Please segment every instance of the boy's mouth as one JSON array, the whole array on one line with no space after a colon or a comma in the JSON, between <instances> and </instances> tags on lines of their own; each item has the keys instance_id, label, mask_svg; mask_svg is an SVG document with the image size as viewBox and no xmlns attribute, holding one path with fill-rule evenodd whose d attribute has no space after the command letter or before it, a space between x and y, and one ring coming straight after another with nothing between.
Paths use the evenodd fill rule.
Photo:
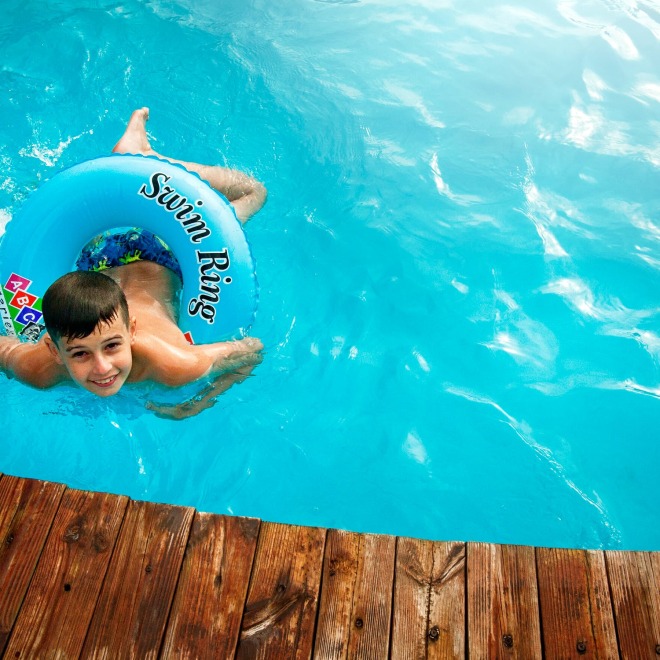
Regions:
<instances>
[{"instance_id":1,"label":"boy's mouth","mask_svg":"<svg viewBox=\"0 0 660 660\"><path fill-rule=\"evenodd\" d=\"M97 386L104 388L111 387L115 382L119 374L115 374L115 375L105 379L99 380L92 380L91 382Z\"/></svg>"}]
</instances>

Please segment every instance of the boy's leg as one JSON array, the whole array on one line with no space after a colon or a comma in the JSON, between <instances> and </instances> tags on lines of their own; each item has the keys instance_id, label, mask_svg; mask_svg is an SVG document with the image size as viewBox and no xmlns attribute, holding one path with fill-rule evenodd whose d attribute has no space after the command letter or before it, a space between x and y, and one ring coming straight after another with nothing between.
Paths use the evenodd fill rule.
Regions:
<instances>
[{"instance_id":1,"label":"boy's leg","mask_svg":"<svg viewBox=\"0 0 660 660\"><path fill-rule=\"evenodd\" d=\"M147 155L153 155L183 166L187 169L196 173L227 198L233 206L240 221L244 223L262 207L266 199L266 189L262 184L244 173L224 167L203 165L169 158L161 155L151 149L146 133L146 122L149 117L149 108L143 107L133 112L124 134L112 150L117 153L127 153Z\"/></svg>"}]
</instances>

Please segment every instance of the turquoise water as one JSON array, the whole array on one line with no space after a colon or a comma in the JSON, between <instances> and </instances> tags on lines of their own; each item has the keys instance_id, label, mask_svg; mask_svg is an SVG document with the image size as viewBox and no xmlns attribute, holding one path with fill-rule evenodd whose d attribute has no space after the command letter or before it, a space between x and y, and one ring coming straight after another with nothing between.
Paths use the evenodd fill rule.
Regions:
<instances>
[{"instance_id":1,"label":"turquoise water","mask_svg":"<svg viewBox=\"0 0 660 660\"><path fill-rule=\"evenodd\" d=\"M154 148L173 157L238 166L266 183L270 201L247 227L262 289L254 332L267 347L255 377L224 394L213 409L185 422L164 421L143 411L144 400L165 394L134 387L107 402L69 387L39 393L0 376L4 407L0 471L263 519L432 538L549 545L660 550L655 474L660 442L660 4L651 0L539 1L532 5L450 0L267 3L254 0L117 2L9 0L0 29L0 230L37 186L60 169L110 151L134 107L151 106L149 132Z\"/></svg>"}]
</instances>

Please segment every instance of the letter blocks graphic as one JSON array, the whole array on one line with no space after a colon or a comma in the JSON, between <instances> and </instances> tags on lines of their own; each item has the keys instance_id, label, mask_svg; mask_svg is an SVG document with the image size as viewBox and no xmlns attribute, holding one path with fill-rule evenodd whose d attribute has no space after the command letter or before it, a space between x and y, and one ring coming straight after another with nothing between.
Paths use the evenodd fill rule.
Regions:
<instances>
[{"instance_id":1,"label":"letter blocks graphic","mask_svg":"<svg viewBox=\"0 0 660 660\"><path fill-rule=\"evenodd\" d=\"M0 318L5 335L17 336L32 341L37 341L44 329L41 302L41 298L27 291L32 282L28 279L13 272L0 289Z\"/></svg>"},{"instance_id":2,"label":"letter blocks graphic","mask_svg":"<svg viewBox=\"0 0 660 660\"><path fill-rule=\"evenodd\" d=\"M5 288L15 293L22 289L24 290L28 288L31 283L31 280L24 278L18 275L13 272L5 284Z\"/></svg>"}]
</instances>

